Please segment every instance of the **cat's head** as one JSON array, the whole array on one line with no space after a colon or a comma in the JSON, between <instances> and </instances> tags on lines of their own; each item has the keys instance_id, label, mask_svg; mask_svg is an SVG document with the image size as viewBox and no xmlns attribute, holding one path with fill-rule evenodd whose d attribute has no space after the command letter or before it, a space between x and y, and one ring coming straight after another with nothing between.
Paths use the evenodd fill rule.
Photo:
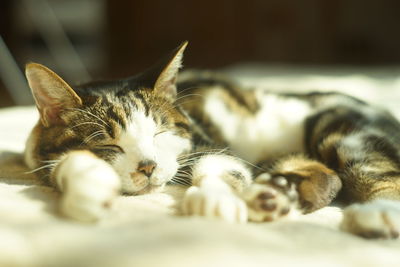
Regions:
<instances>
[{"instance_id":1,"label":"cat's head","mask_svg":"<svg viewBox=\"0 0 400 267\"><path fill-rule=\"evenodd\" d=\"M33 94L40 114L40 134L37 138L36 156L42 160L57 159L63 154L71 150L89 150L112 165L121 178L122 190L127 193L141 194L162 186L173 178L179 167L179 157L191 148L190 122L188 116L174 103L177 97L176 86L176 78L181 64L183 53L187 43L185 42L164 59L145 72L129 78L115 81L89 84L75 87L69 85L55 73L42 65L34 63L27 64L26 75Z\"/></svg>"}]
</instances>

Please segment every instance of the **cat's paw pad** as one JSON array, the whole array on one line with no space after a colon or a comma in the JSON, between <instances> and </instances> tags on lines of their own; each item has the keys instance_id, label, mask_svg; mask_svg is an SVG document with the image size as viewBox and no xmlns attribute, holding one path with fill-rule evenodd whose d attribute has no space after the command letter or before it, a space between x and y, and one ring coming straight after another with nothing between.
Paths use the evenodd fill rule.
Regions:
<instances>
[{"instance_id":1,"label":"cat's paw pad","mask_svg":"<svg viewBox=\"0 0 400 267\"><path fill-rule=\"evenodd\" d=\"M120 181L118 176L112 168L106 163L100 160L92 158L81 158L80 155L71 159L67 159L60 168L58 175L61 182L63 191L60 204L60 212L67 217L84 222L94 222L100 219L106 215L111 207L112 202L119 192L120 186ZM78 164L76 160L82 160L83 164Z\"/></svg>"},{"instance_id":2,"label":"cat's paw pad","mask_svg":"<svg viewBox=\"0 0 400 267\"><path fill-rule=\"evenodd\" d=\"M263 173L255 179L255 183L249 186L243 193L243 199L247 202L249 216L249 220L257 222L268 221L273 221L287 215L292 211L296 210L298 202L298 195L294 187L294 184L289 185L288 181L283 176L273 177L266 173Z\"/></svg>"},{"instance_id":3,"label":"cat's paw pad","mask_svg":"<svg viewBox=\"0 0 400 267\"><path fill-rule=\"evenodd\" d=\"M384 200L376 200L371 202L363 204L354 204L348 207L344 210L343 219L341 226L342 230L367 238L398 238L400 234L400 201Z\"/></svg>"},{"instance_id":4,"label":"cat's paw pad","mask_svg":"<svg viewBox=\"0 0 400 267\"><path fill-rule=\"evenodd\" d=\"M227 222L234 223L236 222L243 223L247 221L247 209L245 203L239 198L228 188L224 189L222 188L202 187L192 186L187 191L183 200L182 210L185 215L196 216L201 216L209 218L214 218L221 219Z\"/></svg>"}]
</instances>

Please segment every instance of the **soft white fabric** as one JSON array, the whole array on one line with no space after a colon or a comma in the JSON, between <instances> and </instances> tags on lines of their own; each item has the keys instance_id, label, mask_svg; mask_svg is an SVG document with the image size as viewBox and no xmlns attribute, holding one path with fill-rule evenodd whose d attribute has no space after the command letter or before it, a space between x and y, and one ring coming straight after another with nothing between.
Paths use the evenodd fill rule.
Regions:
<instances>
[{"instance_id":1,"label":"soft white fabric","mask_svg":"<svg viewBox=\"0 0 400 267\"><path fill-rule=\"evenodd\" d=\"M181 266L372 266L400 266L400 240L367 240L339 231L337 227L342 215L340 207L328 207L293 221L286 220L270 223L238 225L198 218L179 217L176 204L182 196L183 190L179 187L168 188L167 192L140 196L121 196L116 200L108 217L96 225L75 223L57 215L57 200L59 196L53 189L44 185L23 166L21 153L27 136L37 119L37 113L34 107L21 107L0 110L0 266ZM279 90L291 89L295 91L324 90L339 90L391 109L400 118L400 81L395 70L387 68L371 69L332 69L249 66L241 66L227 70L246 84L256 85Z\"/></svg>"}]
</instances>

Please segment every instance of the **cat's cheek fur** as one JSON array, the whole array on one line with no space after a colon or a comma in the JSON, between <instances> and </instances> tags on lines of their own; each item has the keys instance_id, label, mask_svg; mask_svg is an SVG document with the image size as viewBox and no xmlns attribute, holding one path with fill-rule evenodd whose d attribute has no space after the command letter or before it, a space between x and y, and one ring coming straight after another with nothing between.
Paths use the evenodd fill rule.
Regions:
<instances>
[{"instance_id":1,"label":"cat's cheek fur","mask_svg":"<svg viewBox=\"0 0 400 267\"><path fill-rule=\"evenodd\" d=\"M150 183L151 185L160 186L166 183L172 179L172 178L176 173L178 169L179 165L175 159L173 158L169 159L165 158L157 162L157 164L161 167L156 168L156 169L150 179Z\"/></svg>"},{"instance_id":2,"label":"cat's cheek fur","mask_svg":"<svg viewBox=\"0 0 400 267\"><path fill-rule=\"evenodd\" d=\"M155 185L165 184L166 182L170 181L177 172L179 167L178 160L179 156L185 152L189 151L191 147L191 143L188 139L178 136L171 132L166 132L156 137L154 142L156 151L156 157L157 167L154 174L151 179L151 183Z\"/></svg>"}]
</instances>

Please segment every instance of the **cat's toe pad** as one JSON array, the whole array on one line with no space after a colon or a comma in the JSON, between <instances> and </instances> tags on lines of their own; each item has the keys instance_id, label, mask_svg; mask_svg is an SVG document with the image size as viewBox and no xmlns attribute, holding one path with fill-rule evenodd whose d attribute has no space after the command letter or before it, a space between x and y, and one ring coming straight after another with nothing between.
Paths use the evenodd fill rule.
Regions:
<instances>
[{"instance_id":1,"label":"cat's toe pad","mask_svg":"<svg viewBox=\"0 0 400 267\"><path fill-rule=\"evenodd\" d=\"M371 202L363 204L354 204L344 209L343 220L341 224L341 228L346 231L366 238L398 238L400 233L400 201L384 200L375 200Z\"/></svg>"},{"instance_id":2,"label":"cat's toe pad","mask_svg":"<svg viewBox=\"0 0 400 267\"><path fill-rule=\"evenodd\" d=\"M245 203L230 190L221 190L221 188L212 188L192 186L186 192L183 202L182 210L185 215L198 216L221 219L227 222L234 223L236 222L243 223L247 221L247 209Z\"/></svg>"},{"instance_id":3,"label":"cat's toe pad","mask_svg":"<svg viewBox=\"0 0 400 267\"><path fill-rule=\"evenodd\" d=\"M292 211L294 211L297 205L297 194L295 190L292 186L289 186L287 180L281 176L273 178L268 177L268 180L265 173L261 175L256 179L254 183L247 188L243 193L243 198L246 202L248 207L249 219L252 221L260 222L265 221L273 221L287 215Z\"/></svg>"}]
</instances>

